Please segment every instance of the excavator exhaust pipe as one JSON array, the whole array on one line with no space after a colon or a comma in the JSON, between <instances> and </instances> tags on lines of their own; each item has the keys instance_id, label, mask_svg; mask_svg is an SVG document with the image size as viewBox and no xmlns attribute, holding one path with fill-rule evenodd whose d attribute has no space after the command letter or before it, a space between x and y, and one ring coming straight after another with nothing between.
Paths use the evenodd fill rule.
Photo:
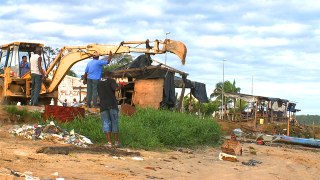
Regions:
<instances>
[{"instance_id":1,"label":"excavator exhaust pipe","mask_svg":"<svg viewBox=\"0 0 320 180\"><path fill-rule=\"evenodd\" d=\"M164 42L164 50L167 51L168 51L177 55L180 59L183 65L185 64L185 60L187 51L186 45L179 41L175 41L168 39L167 38Z\"/></svg>"}]
</instances>

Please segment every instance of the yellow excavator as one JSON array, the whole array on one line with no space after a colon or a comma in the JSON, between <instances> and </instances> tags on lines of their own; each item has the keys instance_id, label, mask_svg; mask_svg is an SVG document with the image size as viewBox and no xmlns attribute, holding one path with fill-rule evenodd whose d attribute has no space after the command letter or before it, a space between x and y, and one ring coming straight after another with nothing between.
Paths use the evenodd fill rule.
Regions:
<instances>
[{"instance_id":1,"label":"yellow excavator","mask_svg":"<svg viewBox=\"0 0 320 180\"><path fill-rule=\"evenodd\" d=\"M47 64L44 54L42 54L42 61L43 68L48 76L45 81L43 81L40 94L39 104L45 105L50 103L52 99L57 103L58 95L58 86L65 76L75 63L92 57L97 53L101 56L108 55L110 51L114 54L128 53L132 52L143 53L152 55L161 54L168 52L174 53L176 55L180 58L182 64L185 64L185 60L187 51L186 47L182 42L165 39L164 41L158 40L150 42L149 40L143 41L124 41L117 45L91 44L84 46L65 46L60 49L59 53L51 63ZM0 95L0 103L9 104L16 104L18 101L25 105L30 100L31 92L31 79L30 72L26 74L22 74L20 66L20 62L23 56L26 56L28 62L31 56L31 53L35 52L36 48L44 48L44 45L39 43L21 42L14 42L0 46ZM139 47L141 45L146 45L143 48Z\"/></svg>"}]
</instances>

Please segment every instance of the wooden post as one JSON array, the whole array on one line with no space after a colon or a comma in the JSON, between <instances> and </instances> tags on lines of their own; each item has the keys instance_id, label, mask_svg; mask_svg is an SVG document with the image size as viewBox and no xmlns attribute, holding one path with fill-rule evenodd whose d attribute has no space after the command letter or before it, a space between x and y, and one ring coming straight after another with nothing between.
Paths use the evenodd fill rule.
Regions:
<instances>
[{"instance_id":1,"label":"wooden post","mask_svg":"<svg viewBox=\"0 0 320 180\"><path fill-rule=\"evenodd\" d=\"M239 108L240 112L239 121L240 123L242 116L241 118L242 112L242 101L240 97L240 106Z\"/></svg>"},{"instance_id":2,"label":"wooden post","mask_svg":"<svg viewBox=\"0 0 320 180\"><path fill-rule=\"evenodd\" d=\"M236 116L236 111L237 113L236 108L236 98L234 98L234 108L233 121L237 121L235 120Z\"/></svg>"},{"instance_id":3,"label":"wooden post","mask_svg":"<svg viewBox=\"0 0 320 180\"><path fill-rule=\"evenodd\" d=\"M229 116L226 116L227 111L226 113L227 108L226 110L227 104L226 105L227 101L226 103L226 97L224 96L223 100L224 104L223 111L223 120L226 120L224 119L229 120L228 117ZM225 119L225 117L226 117L226 118Z\"/></svg>"},{"instance_id":4,"label":"wooden post","mask_svg":"<svg viewBox=\"0 0 320 180\"><path fill-rule=\"evenodd\" d=\"M270 101L268 101L266 109L266 113L267 117L266 119L267 119L269 123L270 121L269 115L270 113L269 109L270 103Z\"/></svg>"},{"instance_id":5,"label":"wooden post","mask_svg":"<svg viewBox=\"0 0 320 180\"><path fill-rule=\"evenodd\" d=\"M178 106L178 111L180 111L181 113L183 102L185 90L185 83L183 82L182 90L181 93ZM191 93L191 88L190 90L190 95Z\"/></svg>"},{"instance_id":6,"label":"wooden post","mask_svg":"<svg viewBox=\"0 0 320 180\"><path fill-rule=\"evenodd\" d=\"M271 123L275 122L274 121L273 117L274 117L273 111L274 113L273 106L274 102L272 100L271 105Z\"/></svg>"},{"instance_id":7,"label":"wooden post","mask_svg":"<svg viewBox=\"0 0 320 180\"><path fill-rule=\"evenodd\" d=\"M287 136L290 136L290 114L291 114L289 111L289 116L287 122Z\"/></svg>"},{"instance_id":8,"label":"wooden post","mask_svg":"<svg viewBox=\"0 0 320 180\"><path fill-rule=\"evenodd\" d=\"M254 114L254 128L256 131L257 125L257 109L259 101L258 99L256 102L256 104Z\"/></svg>"},{"instance_id":9,"label":"wooden post","mask_svg":"<svg viewBox=\"0 0 320 180\"><path fill-rule=\"evenodd\" d=\"M285 104L285 112L283 113L286 119L287 117L287 104ZM283 120L283 117L282 118Z\"/></svg>"}]
</instances>

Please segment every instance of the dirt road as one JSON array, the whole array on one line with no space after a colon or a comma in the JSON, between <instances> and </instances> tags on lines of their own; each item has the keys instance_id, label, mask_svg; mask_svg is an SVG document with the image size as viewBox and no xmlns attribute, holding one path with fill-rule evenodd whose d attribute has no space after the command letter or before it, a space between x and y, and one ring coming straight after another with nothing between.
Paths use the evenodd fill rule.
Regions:
<instances>
[{"instance_id":1,"label":"dirt road","mask_svg":"<svg viewBox=\"0 0 320 180\"><path fill-rule=\"evenodd\" d=\"M9 169L22 173L31 174L42 179L53 179L60 177L67 179L196 179L260 179L320 179L320 150L310 151L292 149L277 147L262 146L254 144L243 144L243 155L238 158L239 162L220 161L217 156L220 152L219 148L209 148L190 152L186 150L163 152L154 152L139 150L133 150L121 149L117 151L104 150L101 146L97 152L93 151L71 151L68 155L58 154L45 154L36 152L39 148L49 146L62 146L51 142L26 140L21 138L10 135L7 130L13 125L7 124L0 124L0 179L20 179L13 175ZM263 162L254 166L246 166L240 163L247 160L252 159ZM249 151L250 146L256 150L257 154L253 155ZM144 160L134 160L133 157L142 157ZM130 153L132 151L138 153Z\"/></svg>"}]
</instances>

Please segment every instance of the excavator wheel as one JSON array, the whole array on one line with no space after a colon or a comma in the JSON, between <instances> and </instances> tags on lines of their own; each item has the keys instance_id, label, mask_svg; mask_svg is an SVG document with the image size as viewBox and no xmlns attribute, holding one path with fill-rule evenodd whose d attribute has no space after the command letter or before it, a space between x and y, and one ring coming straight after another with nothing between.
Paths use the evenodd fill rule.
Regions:
<instances>
[{"instance_id":1,"label":"excavator wheel","mask_svg":"<svg viewBox=\"0 0 320 180\"><path fill-rule=\"evenodd\" d=\"M3 88L4 90L4 79L2 78L0 78L0 104L5 104L5 99L3 93L4 93Z\"/></svg>"}]
</instances>

